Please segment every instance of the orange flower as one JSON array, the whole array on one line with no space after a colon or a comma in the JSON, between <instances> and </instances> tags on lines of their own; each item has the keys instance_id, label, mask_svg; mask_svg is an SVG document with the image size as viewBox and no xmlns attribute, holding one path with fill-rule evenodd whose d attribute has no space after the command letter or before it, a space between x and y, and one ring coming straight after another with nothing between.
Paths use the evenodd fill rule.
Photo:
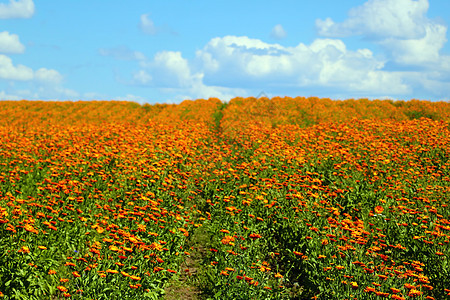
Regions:
<instances>
[{"instance_id":1,"label":"orange flower","mask_svg":"<svg viewBox=\"0 0 450 300\"><path fill-rule=\"evenodd\" d=\"M128 272L121 271L121 274L125 277L130 277L130 274L126 273Z\"/></svg>"},{"instance_id":2,"label":"orange flower","mask_svg":"<svg viewBox=\"0 0 450 300\"><path fill-rule=\"evenodd\" d=\"M253 233L248 236L254 240L263 237L261 235L254 233Z\"/></svg>"},{"instance_id":3,"label":"orange flower","mask_svg":"<svg viewBox=\"0 0 450 300\"><path fill-rule=\"evenodd\" d=\"M22 247L22 248L18 250L18 252L23 253L30 253L30 251L29 247L25 246Z\"/></svg>"},{"instance_id":4,"label":"orange flower","mask_svg":"<svg viewBox=\"0 0 450 300\"><path fill-rule=\"evenodd\" d=\"M57 286L57 289L61 291L62 292L67 292L68 290L66 287L62 286Z\"/></svg>"},{"instance_id":5,"label":"orange flower","mask_svg":"<svg viewBox=\"0 0 450 300\"><path fill-rule=\"evenodd\" d=\"M384 210L385 209L381 206L376 206L374 210L376 214L381 214Z\"/></svg>"},{"instance_id":6,"label":"orange flower","mask_svg":"<svg viewBox=\"0 0 450 300\"><path fill-rule=\"evenodd\" d=\"M221 241L222 244L226 245L230 245L234 246L235 237L231 236L228 235L224 237Z\"/></svg>"},{"instance_id":7,"label":"orange flower","mask_svg":"<svg viewBox=\"0 0 450 300\"><path fill-rule=\"evenodd\" d=\"M420 291L416 289L411 289L408 294L409 297L414 297L421 296L423 293Z\"/></svg>"},{"instance_id":8,"label":"orange flower","mask_svg":"<svg viewBox=\"0 0 450 300\"><path fill-rule=\"evenodd\" d=\"M75 271L71 273L74 275L72 276L77 277L81 277L81 275L76 271Z\"/></svg>"}]
</instances>

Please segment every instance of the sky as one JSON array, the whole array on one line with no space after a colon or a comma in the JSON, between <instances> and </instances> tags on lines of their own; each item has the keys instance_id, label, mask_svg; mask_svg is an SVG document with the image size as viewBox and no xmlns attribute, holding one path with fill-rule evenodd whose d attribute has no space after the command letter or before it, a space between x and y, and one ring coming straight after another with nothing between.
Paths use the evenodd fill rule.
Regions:
<instances>
[{"instance_id":1,"label":"sky","mask_svg":"<svg viewBox=\"0 0 450 300\"><path fill-rule=\"evenodd\" d=\"M0 0L0 100L126 100L141 103L178 103L187 99L206 99L213 97L226 101L235 97L280 96L312 96L336 99L363 98L376 99L450 101L450 46L448 42L448 27L450 23L450 0L347 0L343 1L329 0L302 1L298 0L259 1L249 0L205 1L201 0L131 1L116 0L78 1L44 0Z\"/></svg>"}]
</instances>

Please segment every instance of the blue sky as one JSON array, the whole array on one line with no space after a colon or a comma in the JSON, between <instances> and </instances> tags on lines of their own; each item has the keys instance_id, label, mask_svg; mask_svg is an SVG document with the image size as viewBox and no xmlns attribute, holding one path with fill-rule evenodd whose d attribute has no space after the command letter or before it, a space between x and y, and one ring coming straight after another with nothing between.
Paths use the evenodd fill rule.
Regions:
<instances>
[{"instance_id":1,"label":"blue sky","mask_svg":"<svg viewBox=\"0 0 450 300\"><path fill-rule=\"evenodd\" d=\"M104 1L0 0L0 100L34 99L51 100L127 100L143 103L178 103L182 100L215 97L226 100L236 97L256 96L262 92L269 96L315 96L336 99L359 98L450 100L450 47L447 40L450 21L450 0L369 0L263 1L243 0L211 1L134 1L112 0Z\"/></svg>"}]
</instances>

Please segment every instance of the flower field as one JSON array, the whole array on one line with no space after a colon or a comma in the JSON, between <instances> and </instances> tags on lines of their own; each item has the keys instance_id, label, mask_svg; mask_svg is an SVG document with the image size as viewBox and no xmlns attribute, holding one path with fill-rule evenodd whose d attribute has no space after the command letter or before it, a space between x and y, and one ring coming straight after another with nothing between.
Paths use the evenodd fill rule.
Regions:
<instances>
[{"instance_id":1,"label":"flower field","mask_svg":"<svg viewBox=\"0 0 450 300\"><path fill-rule=\"evenodd\" d=\"M178 299L169 292L171 286L197 289L194 297L201 299L450 299L450 103L419 101L402 102L358 100L332 101L326 98L237 98L225 104L217 99L186 101L177 105L141 105L129 102L0 102L0 299Z\"/></svg>"}]
</instances>

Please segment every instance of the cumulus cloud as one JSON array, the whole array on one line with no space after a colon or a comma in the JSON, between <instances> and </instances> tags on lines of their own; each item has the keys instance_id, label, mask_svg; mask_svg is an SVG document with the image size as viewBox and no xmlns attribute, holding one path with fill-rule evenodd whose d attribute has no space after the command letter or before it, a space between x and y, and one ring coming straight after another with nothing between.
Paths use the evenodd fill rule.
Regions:
<instances>
[{"instance_id":1,"label":"cumulus cloud","mask_svg":"<svg viewBox=\"0 0 450 300\"><path fill-rule=\"evenodd\" d=\"M369 49L360 49L356 51L348 50L342 40L330 39L317 39L309 45L301 43L294 47L284 47L277 44L265 43L259 40L246 37L227 36L222 38L214 38L202 49L196 52L197 67L204 72L204 83L214 85L222 85L230 87L254 88L268 86L275 87L298 87L317 86L332 87L347 90L356 90L364 92L377 92L404 93L410 89L397 74L382 71L385 62L376 58Z\"/></svg>"},{"instance_id":2,"label":"cumulus cloud","mask_svg":"<svg viewBox=\"0 0 450 300\"><path fill-rule=\"evenodd\" d=\"M331 39L317 39L309 45L301 43L295 47L284 47L275 43L266 43L258 39L253 39L243 36L226 36L211 39L204 47L196 52L196 56L191 60L184 58L181 52L169 51L163 51L156 54L152 59L141 65L141 69L133 74L132 84L157 88L166 93L178 93L178 97L190 98L201 97L217 97L226 100L236 96L244 96L249 94L251 90L272 89L281 91L287 88L299 89L313 87L320 87L333 89L337 91L348 91L373 95L390 94L394 95L411 92L411 88L403 79L400 73L382 71L385 61L376 58L369 49L349 50L341 40Z\"/></svg>"},{"instance_id":3,"label":"cumulus cloud","mask_svg":"<svg viewBox=\"0 0 450 300\"><path fill-rule=\"evenodd\" d=\"M23 53L25 49L24 45L19 41L19 37L15 34L11 34L7 31L2 31L4 32L0 32L0 53L4 53L13 54Z\"/></svg>"},{"instance_id":4,"label":"cumulus cloud","mask_svg":"<svg viewBox=\"0 0 450 300\"><path fill-rule=\"evenodd\" d=\"M34 4L32 0L10 0L8 4L2 3L0 3L0 19L25 18L30 18L34 14L35 8Z\"/></svg>"},{"instance_id":5,"label":"cumulus cloud","mask_svg":"<svg viewBox=\"0 0 450 300\"><path fill-rule=\"evenodd\" d=\"M123 45L121 45L116 47L110 48L100 48L99 50L99 54L103 56L110 56L116 59L121 60L144 60L146 59L145 55L141 52L137 51L134 51Z\"/></svg>"},{"instance_id":6,"label":"cumulus cloud","mask_svg":"<svg viewBox=\"0 0 450 300\"><path fill-rule=\"evenodd\" d=\"M375 38L383 38L387 37L403 39L414 39L423 37L425 34L424 22L427 22L425 15L428 9L429 5L427 0L369 0L362 5L354 8L349 11L348 17L343 23L336 23L330 18L316 21L316 26L320 35L330 37L343 37L357 35L363 35Z\"/></svg>"},{"instance_id":7,"label":"cumulus cloud","mask_svg":"<svg viewBox=\"0 0 450 300\"><path fill-rule=\"evenodd\" d=\"M447 40L446 35L447 30L446 26L430 23L424 27L425 33L423 37L415 39L404 39L388 38L378 42L378 43L388 50L390 55L394 61L401 64L414 65L421 65L425 66L430 63L438 63L442 58L439 53ZM437 67L434 64L433 67Z\"/></svg>"},{"instance_id":8,"label":"cumulus cloud","mask_svg":"<svg viewBox=\"0 0 450 300\"><path fill-rule=\"evenodd\" d=\"M173 51L162 51L157 53L151 60L140 63L141 69L132 75L132 80L130 84L135 85L152 87L157 89L167 95L172 95L170 101L174 103L187 99L218 97L224 100L228 100L238 95L246 95L247 93L243 88L232 88L220 86L206 85L203 82L203 72L193 70L190 62L182 56L181 52Z\"/></svg>"},{"instance_id":9,"label":"cumulus cloud","mask_svg":"<svg viewBox=\"0 0 450 300\"><path fill-rule=\"evenodd\" d=\"M272 29L272 30L270 34L271 37L275 39L281 39L285 38L287 34L282 25L278 24Z\"/></svg>"},{"instance_id":10,"label":"cumulus cloud","mask_svg":"<svg viewBox=\"0 0 450 300\"><path fill-rule=\"evenodd\" d=\"M343 37L359 35L372 40L384 47L388 55L395 63L425 66L430 63L436 63L441 59L439 53L447 40L446 37L447 27L435 21L428 19L426 15L429 7L428 0L398 0L394 1L386 0L370 0L362 5L350 10L348 18L340 23L336 23L330 18L316 21L316 27L320 35L328 37Z\"/></svg>"},{"instance_id":11,"label":"cumulus cloud","mask_svg":"<svg viewBox=\"0 0 450 300\"><path fill-rule=\"evenodd\" d=\"M132 84L156 88L164 93L175 95L173 99L203 97L218 97L225 100L234 97L257 93L264 89L272 94L297 94L303 91L310 91L316 95L318 90L323 95L346 95L347 98L360 96L372 98L381 97L400 98L415 97L425 92L439 97L450 93L450 57L439 53L446 41L447 26L426 17L429 5L427 0L369 0L362 5L349 10L348 19L338 23L329 18L316 21L317 31L321 37L308 44L300 43L296 46L289 47L243 36L226 36L213 38L197 51L192 59L185 58L181 52L171 51L161 51L152 58L139 60L140 69L132 74ZM367 41L380 45L385 51L382 56L369 49L349 49L342 38L359 35ZM271 37L276 38L283 38L286 33L281 25L276 25L272 30ZM150 22L150 32L155 33L153 22ZM142 15L143 21L148 20L148 15Z\"/></svg>"},{"instance_id":12,"label":"cumulus cloud","mask_svg":"<svg viewBox=\"0 0 450 300\"><path fill-rule=\"evenodd\" d=\"M29 80L33 79L34 74L32 69L23 65L20 65L14 66L11 59L7 56L0 54L0 78L10 80L21 80L19 81Z\"/></svg>"},{"instance_id":13,"label":"cumulus cloud","mask_svg":"<svg viewBox=\"0 0 450 300\"><path fill-rule=\"evenodd\" d=\"M61 74L57 71L52 69L42 68L35 71L28 67L20 64L14 65L11 58L5 55L0 54L0 78L3 79L15 81L28 81L35 80L41 82L45 82L55 84L60 84L63 78Z\"/></svg>"},{"instance_id":14,"label":"cumulus cloud","mask_svg":"<svg viewBox=\"0 0 450 300\"><path fill-rule=\"evenodd\" d=\"M54 84L59 84L63 81L63 76L57 71L52 69L42 68L41 68L36 71L35 72L35 79L41 82L44 82Z\"/></svg>"}]
</instances>

